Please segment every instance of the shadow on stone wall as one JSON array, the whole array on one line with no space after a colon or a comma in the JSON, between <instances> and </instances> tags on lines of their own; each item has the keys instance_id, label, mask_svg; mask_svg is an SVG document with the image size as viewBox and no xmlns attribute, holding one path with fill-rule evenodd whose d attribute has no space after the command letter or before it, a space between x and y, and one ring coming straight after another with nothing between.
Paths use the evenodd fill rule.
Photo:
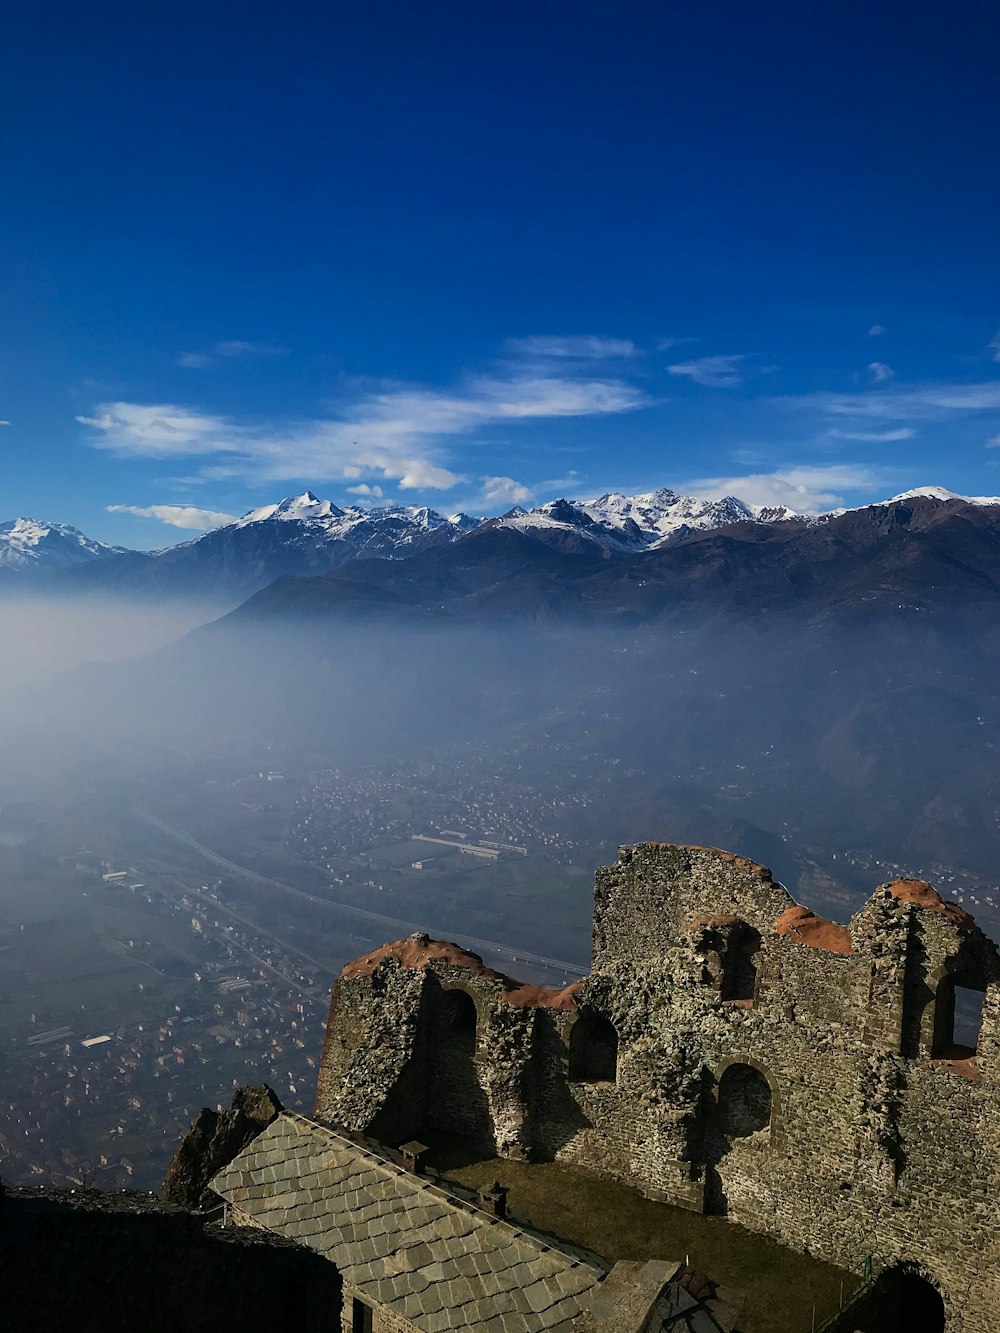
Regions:
<instances>
[{"instance_id":1,"label":"shadow on stone wall","mask_svg":"<svg viewBox=\"0 0 1000 1333\"><path fill-rule=\"evenodd\" d=\"M337 1269L319 1254L257 1229L204 1227L202 1218L149 1196L95 1191L11 1190L0 1200L0 1270L4 1274L0 1301L0 1328L38 1333L154 1333L213 1333L233 1328L252 1333L340 1333L341 1282Z\"/></svg>"},{"instance_id":2,"label":"shadow on stone wall","mask_svg":"<svg viewBox=\"0 0 1000 1333\"><path fill-rule=\"evenodd\" d=\"M528 1146L531 1159L551 1161L581 1133L594 1127L575 1097L568 1079L569 1051L551 1014L540 1010L537 1015L528 1078L533 1115L529 1127Z\"/></svg>"},{"instance_id":3,"label":"shadow on stone wall","mask_svg":"<svg viewBox=\"0 0 1000 1333\"><path fill-rule=\"evenodd\" d=\"M692 1125L692 1145L697 1159L703 1163L705 1176L705 1213L722 1216L728 1215L729 1204L725 1180L725 1160L737 1142L757 1134L769 1134L774 1109L771 1087L765 1075L754 1066L736 1062L727 1067L716 1084L714 1078L706 1078L700 1101L699 1112Z\"/></svg>"}]
</instances>

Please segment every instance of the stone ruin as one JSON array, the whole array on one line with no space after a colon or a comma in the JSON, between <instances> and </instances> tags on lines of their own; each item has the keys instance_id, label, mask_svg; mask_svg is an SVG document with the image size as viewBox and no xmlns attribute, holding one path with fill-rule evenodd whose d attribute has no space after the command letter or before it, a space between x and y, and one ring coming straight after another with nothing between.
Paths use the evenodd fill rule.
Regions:
<instances>
[{"instance_id":1,"label":"stone ruin","mask_svg":"<svg viewBox=\"0 0 1000 1333\"><path fill-rule=\"evenodd\" d=\"M525 985L491 969L460 947L416 935L349 963L334 986L314 1115L393 1145L436 1131L462 1137L485 1154L573 1163L633 1184L647 1196L692 1210L717 1213L854 1272L886 1273L924 1289L947 1333L995 1333L1000 1326L1000 954L969 915L921 880L904 879L881 885L846 926L827 921L796 903L763 865L714 849L648 842L620 849L618 862L596 874L592 974L560 991ZM983 1001L978 1039L956 1040L956 997Z\"/></svg>"}]
</instances>

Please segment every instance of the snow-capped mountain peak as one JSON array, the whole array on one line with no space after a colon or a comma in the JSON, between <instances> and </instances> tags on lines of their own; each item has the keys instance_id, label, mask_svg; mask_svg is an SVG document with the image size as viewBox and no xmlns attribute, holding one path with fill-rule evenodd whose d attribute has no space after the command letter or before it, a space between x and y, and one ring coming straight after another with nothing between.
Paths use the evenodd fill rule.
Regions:
<instances>
[{"instance_id":1,"label":"snow-capped mountain peak","mask_svg":"<svg viewBox=\"0 0 1000 1333\"><path fill-rule=\"evenodd\" d=\"M559 529L610 550L632 551L657 548L685 532L713 529L741 522L768 523L801 516L786 507L753 506L734 496L711 499L683 495L665 486L652 492L630 495L610 491L592 500L556 499L527 512L516 507L495 522L538 537Z\"/></svg>"},{"instance_id":2,"label":"snow-capped mountain peak","mask_svg":"<svg viewBox=\"0 0 1000 1333\"><path fill-rule=\"evenodd\" d=\"M288 497L277 503L263 506L250 511L237 521L240 526L275 519L281 521L304 521L342 516L344 512L328 500L320 500L310 491L305 491L300 495Z\"/></svg>"},{"instance_id":3,"label":"snow-capped mountain peak","mask_svg":"<svg viewBox=\"0 0 1000 1333\"><path fill-rule=\"evenodd\" d=\"M20 517L0 524L0 568L25 570L62 569L123 553L123 548L110 546L87 537L77 529L68 525L48 523L27 517Z\"/></svg>"},{"instance_id":4,"label":"snow-capped mountain peak","mask_svg":"<svg viewBox=\"0 0 1000 1333\"><path fill-rule=\"evenodd\" d=\"M979 505L1000 505L1000 497L964 496L940 486L930 485L912 489L895 496L890 499L879 503L883 505L920 498L932 499L943 502L950 501L961 501L968 504Z\"/></svg>"}]
</instances>

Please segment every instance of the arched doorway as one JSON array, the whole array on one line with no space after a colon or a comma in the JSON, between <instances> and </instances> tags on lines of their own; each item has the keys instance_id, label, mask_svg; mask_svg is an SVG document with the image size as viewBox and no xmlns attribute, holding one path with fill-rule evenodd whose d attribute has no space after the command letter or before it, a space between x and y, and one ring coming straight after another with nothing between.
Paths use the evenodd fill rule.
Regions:
<instances>
[{"instance_id":1,"label":"arched doorway","mask_svg":"<svg viewBox=\"0 0 1000 1333\"><path fill-rule=\"evenodd\" d=\"M745 922L730 931L723 961L720 995L724 1001L739 1001L752 1004L756 997L757 980L758 976L757 958L762 942L760 933Z\"/></svg>"},{"instance_id":2,"label":"arched doorway","mask_svg":"<svg viewBox=\"0 0 1000 1333\"><path fill-rule=\"evenodd\" d=\"M891 1321L887 1325L887 1333L944 1333L946 1323L943 1297L934 1284L914 1270L904 1266L891 1269L882 1275L878 1285L887 1295Z\"/></svg>"},{"instance_id":3,"label":"arched doorway","mask_svg":"<svg viewBox=\"0 0 1000 1333\"><path fill-rule=\"evenodd\" d=\"M453 1047L456 1053L474 1058L476 1050L478 1019L475 1003L469 995L460 990L452 990L445 993L441 1002L439 1014L439 1039Z\"/></svg>"},{"instance_id":4,"label":"arched doorway","mask_svg":"<svg viewBox=\"0 0 1000 1333\"><path fill-rule=\"evenodd\" d=\"M705 1212L723 1216L729 1213L731 1185L739 1179L738 1168L726 1162L738 1141L758 1136L761 1144L769 1146L776 1097L769 1079L762 1070L748 1063L736 1061L725 1066L718 1080L714 1102L705 1111L703 1135L703 1159L705 1166Z\"/></svg>"},{"instance_id":5,"label":"arched doorway","mask_svg":"<svg viewBox=\"0 0 1000 1333\"><path fill-rule=\"evenodd\" d=\"M600 1082L613 1082L617 1081L618 1039L616 1030L609 1019L585 1009L577 1018L571 1031L569 1045L569 1077L571 1082L593 1083Z\"/></svg>"},{"instance_id":6,"label":"arched doorway","mask_svg":"<svg viewBox=\"0 0 1000 1333\"><path fill-rule=\"evenodd\" d=\"M478 1042L478 1014L473 998L462 989L447 989L436 993L432 1002L428 1080L426 1091L426 1117L428 1126L463 1140L479 1149L493 1151L495 1147L488 1097L481 1081L477 1058Z\"/></svg>"},{"instance_id":7,"label":"arched doorway","mask_svg":"<svg viewBox=\"0 0 1000 1333\"><path fill-rule=\"evenodd\" d=\"M766 1076L754 1066L736 1062L726 1068L719 1082L718 1097L720 1128L727 1139L731 1140L746 1137L770 1126L772 1113L772 1091Z\"/></svg>"},{"instance_id":8,"label":"arched doorway","mask_svg":"<svg viewBox=\"0 0 1000 1333\"><path fill-rule=\"evenodd\" d=\"M900 1275L897 1326L900 1333L944 1333L945 1325L944 1303L941 1294L929 1281L912 1272L905 1272Z\"/></svg>"}]
</instances>

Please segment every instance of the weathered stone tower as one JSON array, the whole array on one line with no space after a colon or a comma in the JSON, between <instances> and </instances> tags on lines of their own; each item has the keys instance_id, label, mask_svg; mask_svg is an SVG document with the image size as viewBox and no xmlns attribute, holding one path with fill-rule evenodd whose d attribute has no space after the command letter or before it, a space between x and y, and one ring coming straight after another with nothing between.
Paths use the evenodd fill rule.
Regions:
<instances>
[{"instance_id":1,"label":"weathered stone tower","mask_svg":"<svg viewBox=\"0 0 1000 1333\"><path fill-rule=\"evenodd\" d=\"M900 1267L922 1277L942 1294L948 1333L995 1333L1000 1324L1000 955L969 915L919 880L882 885L846 927L823 920L794 902L763 866L716 850L665 844L621 848L618 863L597 873L592 975L559 993L519 984L457 947L418 936L384 947L348 966L335 985L314 1114L394 1144L438 1127L503 1156L566 1160L633 1182L647 1194L694 1210L723 1212L747 1226L856 1271ZM984 995L977 1044L956 1042L956 993Z\"/></svg>"}]
</instances>

